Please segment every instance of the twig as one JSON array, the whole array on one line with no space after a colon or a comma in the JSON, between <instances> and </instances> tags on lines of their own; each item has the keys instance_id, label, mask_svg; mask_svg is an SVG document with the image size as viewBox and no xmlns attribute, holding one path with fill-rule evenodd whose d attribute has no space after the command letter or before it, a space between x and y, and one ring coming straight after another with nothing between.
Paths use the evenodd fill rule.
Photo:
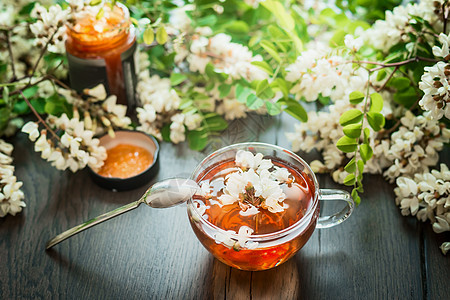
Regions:
<instances>
[{"instance_id":1,"label":"twig","mask_svg":"<svg viewBox=\"0 0 450 300\"><path fill-rule=\"evenodd\" d=\"M5 33L7 44L7 46L10 58L12 71L13 75L13 77L11 80L11 82L15 80L16 78L16 71L14 61L13 51L12 50L10 38L10 32L12 31L6 31Z\"/></svg>"},{"instance_id":2,"label":"twig","mask_svg":"<svg viewBox=\"0 0 450 300\"><path fill-rule=\"evenodd\" d=\"M51 41L52 41L58 30L57 28L55 31L48 40L41 52L40 55L33 68L33 70L30 76L29 75L30 79L29 83L31 80L35 73L39 64L45 53L46 52L49 45Z\"/></svg>"},{"instance_id":3,"label":"twig","mask_svg":"<svg viewBox=\"0 0 450 300\"><path fill-rule=\"evenodd\" d=\"M72 88L60 80L58 79L54 76L50 74L48 74L43 77L49 80L52 80L53 81L62 87L66 89L72 90Z\"/></svg>"},{"instance_id":4,"label":"twig","mask_svg":"<svg viewBox=\"0 0 450 300\"><path fill-rule=\"evenodd\" d=\"M61 142L60 138L48 125L42 118L40 115L34 108L31 104L27 97L24 95L22 91L20 91L21 94L26 103L36 117L39 121L39 123L42 123L47 130L60 142Z\"/></svg>"},{"instance_id":5,"label":"twig","mask_svg":"<svg viewBox=\"0 0 450 300\"><path fill-rule=\"evenodd\" d=\"M442 11L443 27L443 33L446 34L447 27L448 15L447 4L448 3L444 2L442 4Z\"/></svg>"},{"instance_id":6,"label":"twig","mask_svg":"<svg viewBox=\"0 0 450 300\"><path fill-rule=\"evenodd\" d=\"M395 68L384 83L383 84L381 87L377 88L376 89L377 92L379 92L385 88L387 84L393 76L395 73L399 68L399 66L396 66Z\"/></svg>"},{"instance_id":7,"label":"twig","mask_svg":"<svg viewBox=\"0 0 450 300\"><path fill-rule=\"evenodd\" d=\"M42 82L50 79L47 79L49 78L44 77L32 84L30 82L28 83L23 83L25 86L19 89L13 91L8 95L10 96L14 95L19 94L23 91L30 87L37 85Z\"/></svg>"},{"instance_id":8,"label":"twig","mask_svg":"<svg viewBox=\"0 0 450 300\"><path fill-rule=\"evenodd\" d=\"M368 71L373 72L384 68L401 66L414 62L422 61L433 62L438 62L439 60L431 58L430 58L418 56L402 61L393 63L386 63L370 61L350 61L350 63L367 64L372 64L377 65L380 67L373 68Z\"/></svg>"}]
</instances>

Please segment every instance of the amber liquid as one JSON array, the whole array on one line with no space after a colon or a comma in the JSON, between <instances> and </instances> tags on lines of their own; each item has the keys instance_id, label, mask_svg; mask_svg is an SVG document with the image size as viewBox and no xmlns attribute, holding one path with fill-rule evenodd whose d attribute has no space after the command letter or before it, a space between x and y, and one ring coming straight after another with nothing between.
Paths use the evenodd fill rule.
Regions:
<instances>
[{"instance_id":1,"label":"amber liquid","mask_svg":"<svg viewBox=\"0 0 450 300\"><path fill-rule=\"evenodd\" d=\"M223 193L224 181L226 175L237 170L233 159L223 162L212 167L199 176L197 180L200 184L205 180L209 182L212 189L212 199L205 199L197 196L194 201L201 201L208 206L203 217L212 224L222 229L238 231L241 226L247 226L254 230L253 235L270 234L288 228L302 219L312 203L314 192L314 186L307 176L293 167L289 166L275 158L271 158L274 165L288 169L295 179L293 185L283 184L282 188L287 197L283 202L288 206L283 212L273 213L260 207L257 214L244 214L237 203L221 206L218 197ZM263 270L277 266L291 257L305 244L314 230L316 217L312 217L308 224L280 238L275 238L268 241L260 241L257 249L248 249L242 248L237 250L216 242L211 232L199 222L191 221L194 231L204 246L221 261L236 268L246 270ZM313 214L318 215L318 210Z\"/></svg>"},{"instance_id":2,"label":"amber liquid","mask_svg":"<svg viewBox=\"0 0 450 300\"><path fill-rule=\"evenodd\" d=\"M79 58L86 59L103 59L105 63L107 77L110 93L116 95L118 104L127 104L123 67L121 54L128 50L134 44L135 40L134 31L131 30L131 22L124 19L124 13L121 8L115 6L113 11L107 17L104 26L103 32L99 32L94 28L100 22L95 17L89 16L83 19L79 20L73 28L69 27L67 31L68 34L66 44L66 49L68 53Z\"/></svg>"}]
</instances>

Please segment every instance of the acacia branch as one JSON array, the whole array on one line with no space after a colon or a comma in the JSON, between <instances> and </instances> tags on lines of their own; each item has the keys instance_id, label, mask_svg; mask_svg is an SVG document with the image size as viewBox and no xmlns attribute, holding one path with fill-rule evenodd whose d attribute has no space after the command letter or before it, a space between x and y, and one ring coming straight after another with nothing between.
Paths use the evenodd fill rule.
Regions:
<instances>
[{"instance_id":1,"label":"acacia branch","mask_svg":"<svg viewBox=\"0 0 450 300\"><path fill-rule=\"evenodd\" d=\"M55 29L55 31L48 40L45 45L40 54L40 55L33 68L33 70L30 76L30 81L31 83L31 79L34 75L40 62L44 55L47 50L48 47L51 42L56 34L58 30L59 29Z\"/></svg>"},{"instance_id":2,"label":"acacia branch","mask_svg":"<svg viewBox=\"0 0 450 300\"><path fill-rule=\"evenodd\" d=\"M12 50L10 36L10 31L6 31L5 33L7 45L8 51L10 57L11 65L13 76L13 77L11 80L11 82L15 80L16 78L16 71L14 61L13 51Z\"/></svg>"},{"instance_id":3,"label":"acacia branch","mask_svg":"<svg viewBox=\"0 0 450 300\"><path fill-rule=\"evenodd\" d=\"M402 61L393 63L386 63L370 61L350 61L351 63L364 64L370 64L377 65L380 67L376 67L369 70L371 72L373 72L384 68L393 67L399 67L414 62L423 61L432 62L436 62L441 61L436 59L418 56Z\"/></svg>"},{"instance_id":4,"label":"acacia branch","mask_svg":"<svg viewBox=\"0 0 450 300\"><path fill-rule=\"evenodd\" d=\"M40 115L31 104L28 98L24 95L23 91L20 91L21 94L27 105L36 117L38 119L39 123L42 123L47 130L49 132L59 141L61 141L59 136L54 132L42 118Z\"/></svg>"}]
</instances>

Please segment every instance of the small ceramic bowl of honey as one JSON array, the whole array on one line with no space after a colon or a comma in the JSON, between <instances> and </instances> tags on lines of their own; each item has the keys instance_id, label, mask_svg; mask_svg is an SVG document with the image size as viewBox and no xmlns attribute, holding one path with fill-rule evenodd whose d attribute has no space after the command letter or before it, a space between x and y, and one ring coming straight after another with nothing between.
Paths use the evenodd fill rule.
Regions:
<instances>
[{"instance_id":1,"label":"small ceramic bowl of honey","mask_svg":"<svg viewBox=\"0 0 450 300\"><path fill-rule=\"evenodd\" d=\"M139 131L135 131L121 130L116 132L114 138L107 134L99 138L101 146L105 147L107 151L107 158L101 168L95 171L89 168L93 181L102 187L111 190L122 191L134 189L149 183L152 178L156 175L159 169L159 144L154 137Z\"/></svg>"}]
</instances>

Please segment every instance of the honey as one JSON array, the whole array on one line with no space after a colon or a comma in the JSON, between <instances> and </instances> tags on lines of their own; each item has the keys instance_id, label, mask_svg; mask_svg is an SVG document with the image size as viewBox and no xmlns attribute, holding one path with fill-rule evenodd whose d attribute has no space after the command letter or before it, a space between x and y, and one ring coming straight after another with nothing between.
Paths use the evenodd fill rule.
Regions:
<instances>
[{"instance_id":1,"label":"honey","mask_svg":"<svg viewBox=\"0 0 450 300\"><path fill-rule=\"evenodd\" d=\"M134 58L136 51L136 38L134 28L131 23L128 10L124 5L118 3L112 9L107 3L103 8L103 17L99 17L88 13L82 14L75 18L74 23L67 26L67 40L65 45L68 59L70 81L71 87L81 93L84 89L93 87L103 83L109 94L117 95L117 103L127 105L131 108L135 106L136 68Z\"/></svg>"},{"instance_id":2,"label":"honey","mask_svg":"<svg viewBox=\"0 0 450 300\"><path fill-rule=\"evenodd\" d=\"M120 144L107 150L107 158L102 167L98 172L99 175L106 177L123 178L127 178L135 176L146 170L153 162L153 157L151 153L142 147L129 144Z\"/></svg>"}]
</instances>

